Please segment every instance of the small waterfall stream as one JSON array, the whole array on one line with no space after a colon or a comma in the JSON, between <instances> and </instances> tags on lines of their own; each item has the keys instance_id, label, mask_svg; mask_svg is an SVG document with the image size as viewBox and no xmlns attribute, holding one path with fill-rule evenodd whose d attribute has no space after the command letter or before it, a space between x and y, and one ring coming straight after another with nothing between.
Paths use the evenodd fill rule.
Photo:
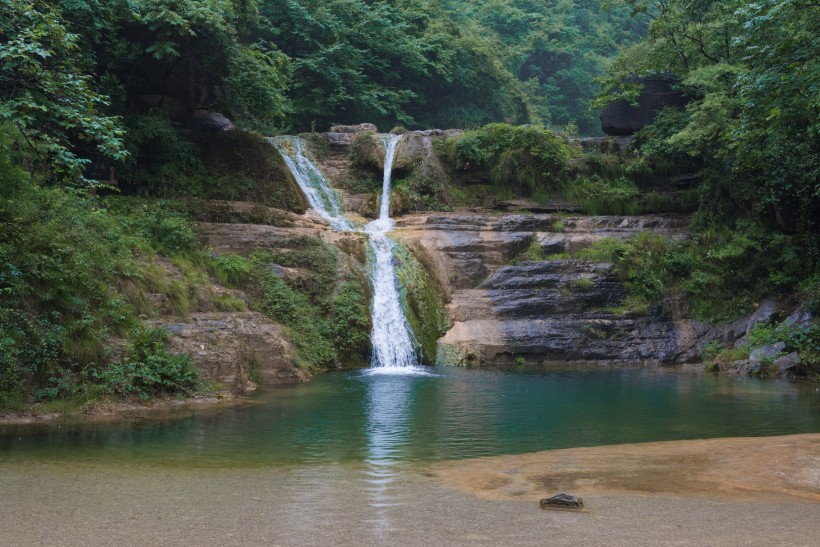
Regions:
<instances>
[{"instance_id":1,"label":"small waterfall stream","mask_svg":"<svg viewBox=\"0 0 820 547\"><path fill-rule=\"evenodd\" d=\"M413 334L401 305L398 280L393 260L394 243L389 235L395 225L389 214L393 165L401 135L385 135L383 139L385 150L383 185L379 218L367 224L363 230L368 236L373 255L371 278L373 297L371 308L373 327L371 334L373 349L371 367L382 372L397 372L412 371L419 363ZM279 152L305 194L312 208L336 230L345 231L355 231L354 225L343 215L334 190L316 165L306 156L301 138L296 137L276 137L269 140Z\"/></svg>"},{"instance_id":2,"label":"small waterfall stream","mask_svg":"<svg viewBox=\"0 0 820 547\"><path fill-rule=\"evenodd\" d=\"M385 139L384 179L379 218L371 222L365 227L374 256L374 263L371 274L373 289L372 314L373 328L371 336L373 347L373 356L371 364L373 367L393 369L416 366L418 362L412 333L401 305L396 272L393 262L393 242L388 235L395 225L389 215L392 175L392 170L399 141L401 137L397 135L387 135Z\"/></svg>"},{"instance_id":3,"label":"small waterfall stream","mask_svg":"<svg viewBox=\"0 0 820 547\"><path fill-rule=\"evenodd\" d=\"M324 220L328 221L333 229L341 231L355 231L354 225L343 215L336 194L330 184L319 169L305 154L302 139L298 137L286 136L269 138L272 145L278 150L306 197L310 205Z\"/></svg>"}]
</instances>

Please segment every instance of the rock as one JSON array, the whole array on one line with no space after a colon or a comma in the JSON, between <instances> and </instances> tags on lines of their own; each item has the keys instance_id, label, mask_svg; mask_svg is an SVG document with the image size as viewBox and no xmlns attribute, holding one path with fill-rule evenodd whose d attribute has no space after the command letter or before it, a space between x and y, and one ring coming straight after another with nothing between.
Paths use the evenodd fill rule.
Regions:
<instances>
[{"instance_id":1,"label":"rock","mask_svg":"<svg viewBox=\"0 0 820 547\"><path fill-rule=\"evenodd\" d=\"M778 342L776 343L752 349L750 353L749 359L752 365L766 364L766 362L771 362L784 350L786 346L784 342Z\"/></svg>"},{"instance_id":2,"label":"rock","mask_svg":"<svg viewBox=\"0 0 820 547\"><path fill-rule=\"evenodd\" d=\"M378 131L377 127L373 124L369 123L363 123L355 125L338 125L330 127L330 133L339 133L354 134L369 131L377 132Z\"/></svg>"},{"instance_id":3,"label":"rock","mask_svg":"<svg viewBox=\"0 0 820 547\"><path fill-rule=\"evenodd\" d=\"M750 372L752 367L752 363L747 359L743 359L745 360L740 360L731 362L726 366L721 368L723 369L737 372L739 374L746 374Z\"/></svg>"},{"instance_id":4,"label":"rock","mask_svg":"<svg viewBox=\"0 0 820 547\"><path fill-rule=\"evenodd\" d=\"M771 298L767 298L760 302L757 308L749 318L745 334L748 335L758 323L770 323L776 320L780 316L784 315L785 304L777 299Z\"/></svg>"},{"instance_id":5,"label":"rock","mask_svg":"<svg viewBox=\"0 0 820 547\"><path fill-rule=\"evenodd\" d=\"M565 493L560 493L551 497L540 500L540 505L542 509L555 508L562 508L579 509L585 507L582 499L571 494Z\"/></svg>"},{"instance_id":6,"label":"rock","mask_svg":"<svg viewBox=\"0 0 820 547\"><path fill-rule=\"evenodd\" d=\"M576 141L584 151L595 151L603 154L612 153L617 153L623 151L628 143L628 138L626 137L617 138L609 137L588 137L584 138L581 138Z\"/></svg>"},{"instance_id":7,"label":"rock","mask_svg":"<svg viewBox=\"0 0 820 547\"><path fill-rule=\"evenodd\" d=\"M628 102L623 100L615 101L603 109L600 115L601 127L605 134L613 136L621 136L630 135L653 122L657 114L662 108L670 106L682 108L687 103L681 93L673 89L675 78L637 78L631 79L631 83L642 83L644 87L638 99L638 107L633 106Z\"/></svg>"},{"instance_id":8,"label":"rock","mask_svg":"<svg viewBox=\"0 0 820 547\"><path fill-rule=\"evenodd\" d=\"M187 353L202 373L203 380L217 382L226 386L238 394L255 388L252 376L265 385L305 382L311 375L295 366L295 352L282 327L261 314L253 312L232 313L193 313L186 321L167 319L155 321L154 325L164 327L170 331L169 349L175 353Z\"/></svg>"},{"instance_id":9,"label":"rock","mask_svg":"<svg viewBox=\"0 0 820 547\"><path fill-rule=\"evenodd\" d=\"M805 325L811 322L814 316L810 312L806 310L801 307L797 309L783 321L784 325L789 325L800 326Z\"/></svg>"},{"instance_id":10,"label":"rock","mask_svg":"<svg viewBox=\"0 0 820 547\"><path fill-rule=\"evenodd\" d=\"M191 129L205 132L210 131L217 132L232 131L236 130L235 125L226 117L220 113L204 110L195 110L191 116Z\"/></svg>"},{"instance_id":11,"label":"rock","mask_svg":"<svg viewBox=\"0 0 820 547\"><path fill-rule=\"evenodd\" d=\"M640 217L572 217L543 214L436 214L403 216L397 223L396 237L428 257L426 263L450 299L446 309L453 326L439 340L436 360L440 363L471 366L513 364L521 357L532 363L612 361L617 362L665 363L694 360L698 355L698 343L709 328L697 322L688 322L662 312L660 307L642 316L618 310L626 291L610 265L568 260L529 261L523 253L536 241L547 253L578 249L601 237L628 237L644 230L656 230L672 237L685 237L686 217L649 215Z\"/></svg>"},{"instance_id":12,"label":"rock","mask_svg":"<svg viewBox=\"0 0 820 547\"><path fill-rule=\"evenodd\" d=\"M773 364L781 375L797 372L802 366L802 360L797 352L792 352L775 360Z\"/></svg>"}]
</instances>

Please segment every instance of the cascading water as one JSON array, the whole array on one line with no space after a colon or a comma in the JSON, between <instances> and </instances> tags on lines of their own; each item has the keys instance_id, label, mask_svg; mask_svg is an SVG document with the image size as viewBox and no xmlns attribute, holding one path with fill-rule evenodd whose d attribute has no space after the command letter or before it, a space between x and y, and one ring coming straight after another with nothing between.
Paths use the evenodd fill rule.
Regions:
<instances>
[{"instance_id":1,"label":"cascading water","mask_svg":"<svg viewBox=\"0 0 820 547\"><path fill-rule=\"evenodd\" d=\"M390 135L385 138L384 179L379 218L366 226L365 230L369 235L370 244L374 257L374 263L371 275L373 289L372 314L373 326L371 337L373 348L372 367L395 369L414 366L418 364L413 336L400 302L397 277L393 261L393 242L387 234L393 229L393 222L389 216L391 191L392 171L400 136Z\"/></svg>"},{"instance_id":2,"label":"cascading water","mask_svg":"<svg viewBox=\"0 0 820 547\"><path fill-rule=\"evenodd\" d=\"M354 227L350 221L344 217L335 192L318 167L305 155L302 140L298 137L282 136L268 139L279 152L314 210L324 219L329 222L333 229L343 231L353 231Z\"/></svg>"},{"instance_id":3,"label":"cascading water","mask_svg":"<svg viewBox=\"0 0 820 547\"><path fill-rule=\"evenodd\" d=\"M393 164L401 136L388 134L383 140L386 149L384 165L383 184L379 218L367 224L365 228L374 257L371 278L373 289L373 299L371 307L373 326L371 336L373 347L372 368L387 372L411 371L418 363L416 348L413 335L400 302L397 277L393 261L394 244L387 234L395 227L389 213ZM279 152L305 194L312 208L336 230L349 231L355 230L351 222L343 216L335 193L327 180L313 162L305 155L301 139L297 137L277 137L269 140Z\"/></svg>"}]
</instances>

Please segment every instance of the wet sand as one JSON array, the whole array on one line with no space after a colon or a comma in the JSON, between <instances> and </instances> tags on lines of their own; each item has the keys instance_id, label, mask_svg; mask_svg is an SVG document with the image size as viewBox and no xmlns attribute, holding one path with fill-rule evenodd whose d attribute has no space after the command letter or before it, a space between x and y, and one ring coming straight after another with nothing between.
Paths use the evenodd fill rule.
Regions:
<instances>
[{"instance_id":1,"label":"wet sand","mask_svg":"<svg viewBox=\"0 0 820 547\"><path fill-rule=\"evenodd\" d=\"M491 457L433 465L431 472L446 484L487 499L502 500L540 500L545 492L565 491L583 495L604 494L678 495L730 501L751 501L796 498L820 503L820 433L774 437L734 438L649 443L555 450L522 455Z\"/></svg>"},{"instance_id":2,"label":"wet sand","mask_svg":"<svg viewBox=\"0 0 820 547\"><path fill-rule=\"evenodd\" d=\"M381 464L211 469L58 462L0 462L0 545L551 545L817 545L820 540L820 434L779 437L676 442L575 449L443 463L417 469ZM567 484L585 497L587 512L541 511L536 500Z\"/></svg>"}]
</instances>

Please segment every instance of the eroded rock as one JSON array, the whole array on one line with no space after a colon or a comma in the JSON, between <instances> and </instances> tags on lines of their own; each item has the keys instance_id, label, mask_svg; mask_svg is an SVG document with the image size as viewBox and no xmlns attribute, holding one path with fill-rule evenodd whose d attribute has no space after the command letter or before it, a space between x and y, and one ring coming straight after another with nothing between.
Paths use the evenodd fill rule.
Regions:
<instances>
[{"instance_id":1,"label":"eroded rock","mask_svg":"<svg viewBox=\"0 0 820 547\"><path fill-rule=\"evenodd\" d=\"M749 356L749 359L752 365L770 364L782 353L786 346L784 342L775 343L752 349Z\"/></svg>"},{"instance_id":2,"label":"eroded rock","mask_svg":"<svg viewBox=\"0 0 820 547\"><path fill-rule=\"evenodd\" d=\"M154 321L154 325L163 327L170 332L169 349L174 353L188 353L202 373L203 381L221 383L236 394L255 389L258 381L261 385L296 383L306 381L311 375L296 366L294 350L281 326L259 313L253 312L235 313L193 313L185 320L171 318Z\"/></svg>"},{"instance_id":3,"label":"eroded rock","mask_svg":"<svg viewBox=\"0 0 820 547\"><path fill-rule=\"evenodd\" d=\"M797 352L793 352L778 358L773 362L773 366L778 370L779 374L783 375L795 373L802 367L802 360Z\"/></svg>"}]
</instances>

